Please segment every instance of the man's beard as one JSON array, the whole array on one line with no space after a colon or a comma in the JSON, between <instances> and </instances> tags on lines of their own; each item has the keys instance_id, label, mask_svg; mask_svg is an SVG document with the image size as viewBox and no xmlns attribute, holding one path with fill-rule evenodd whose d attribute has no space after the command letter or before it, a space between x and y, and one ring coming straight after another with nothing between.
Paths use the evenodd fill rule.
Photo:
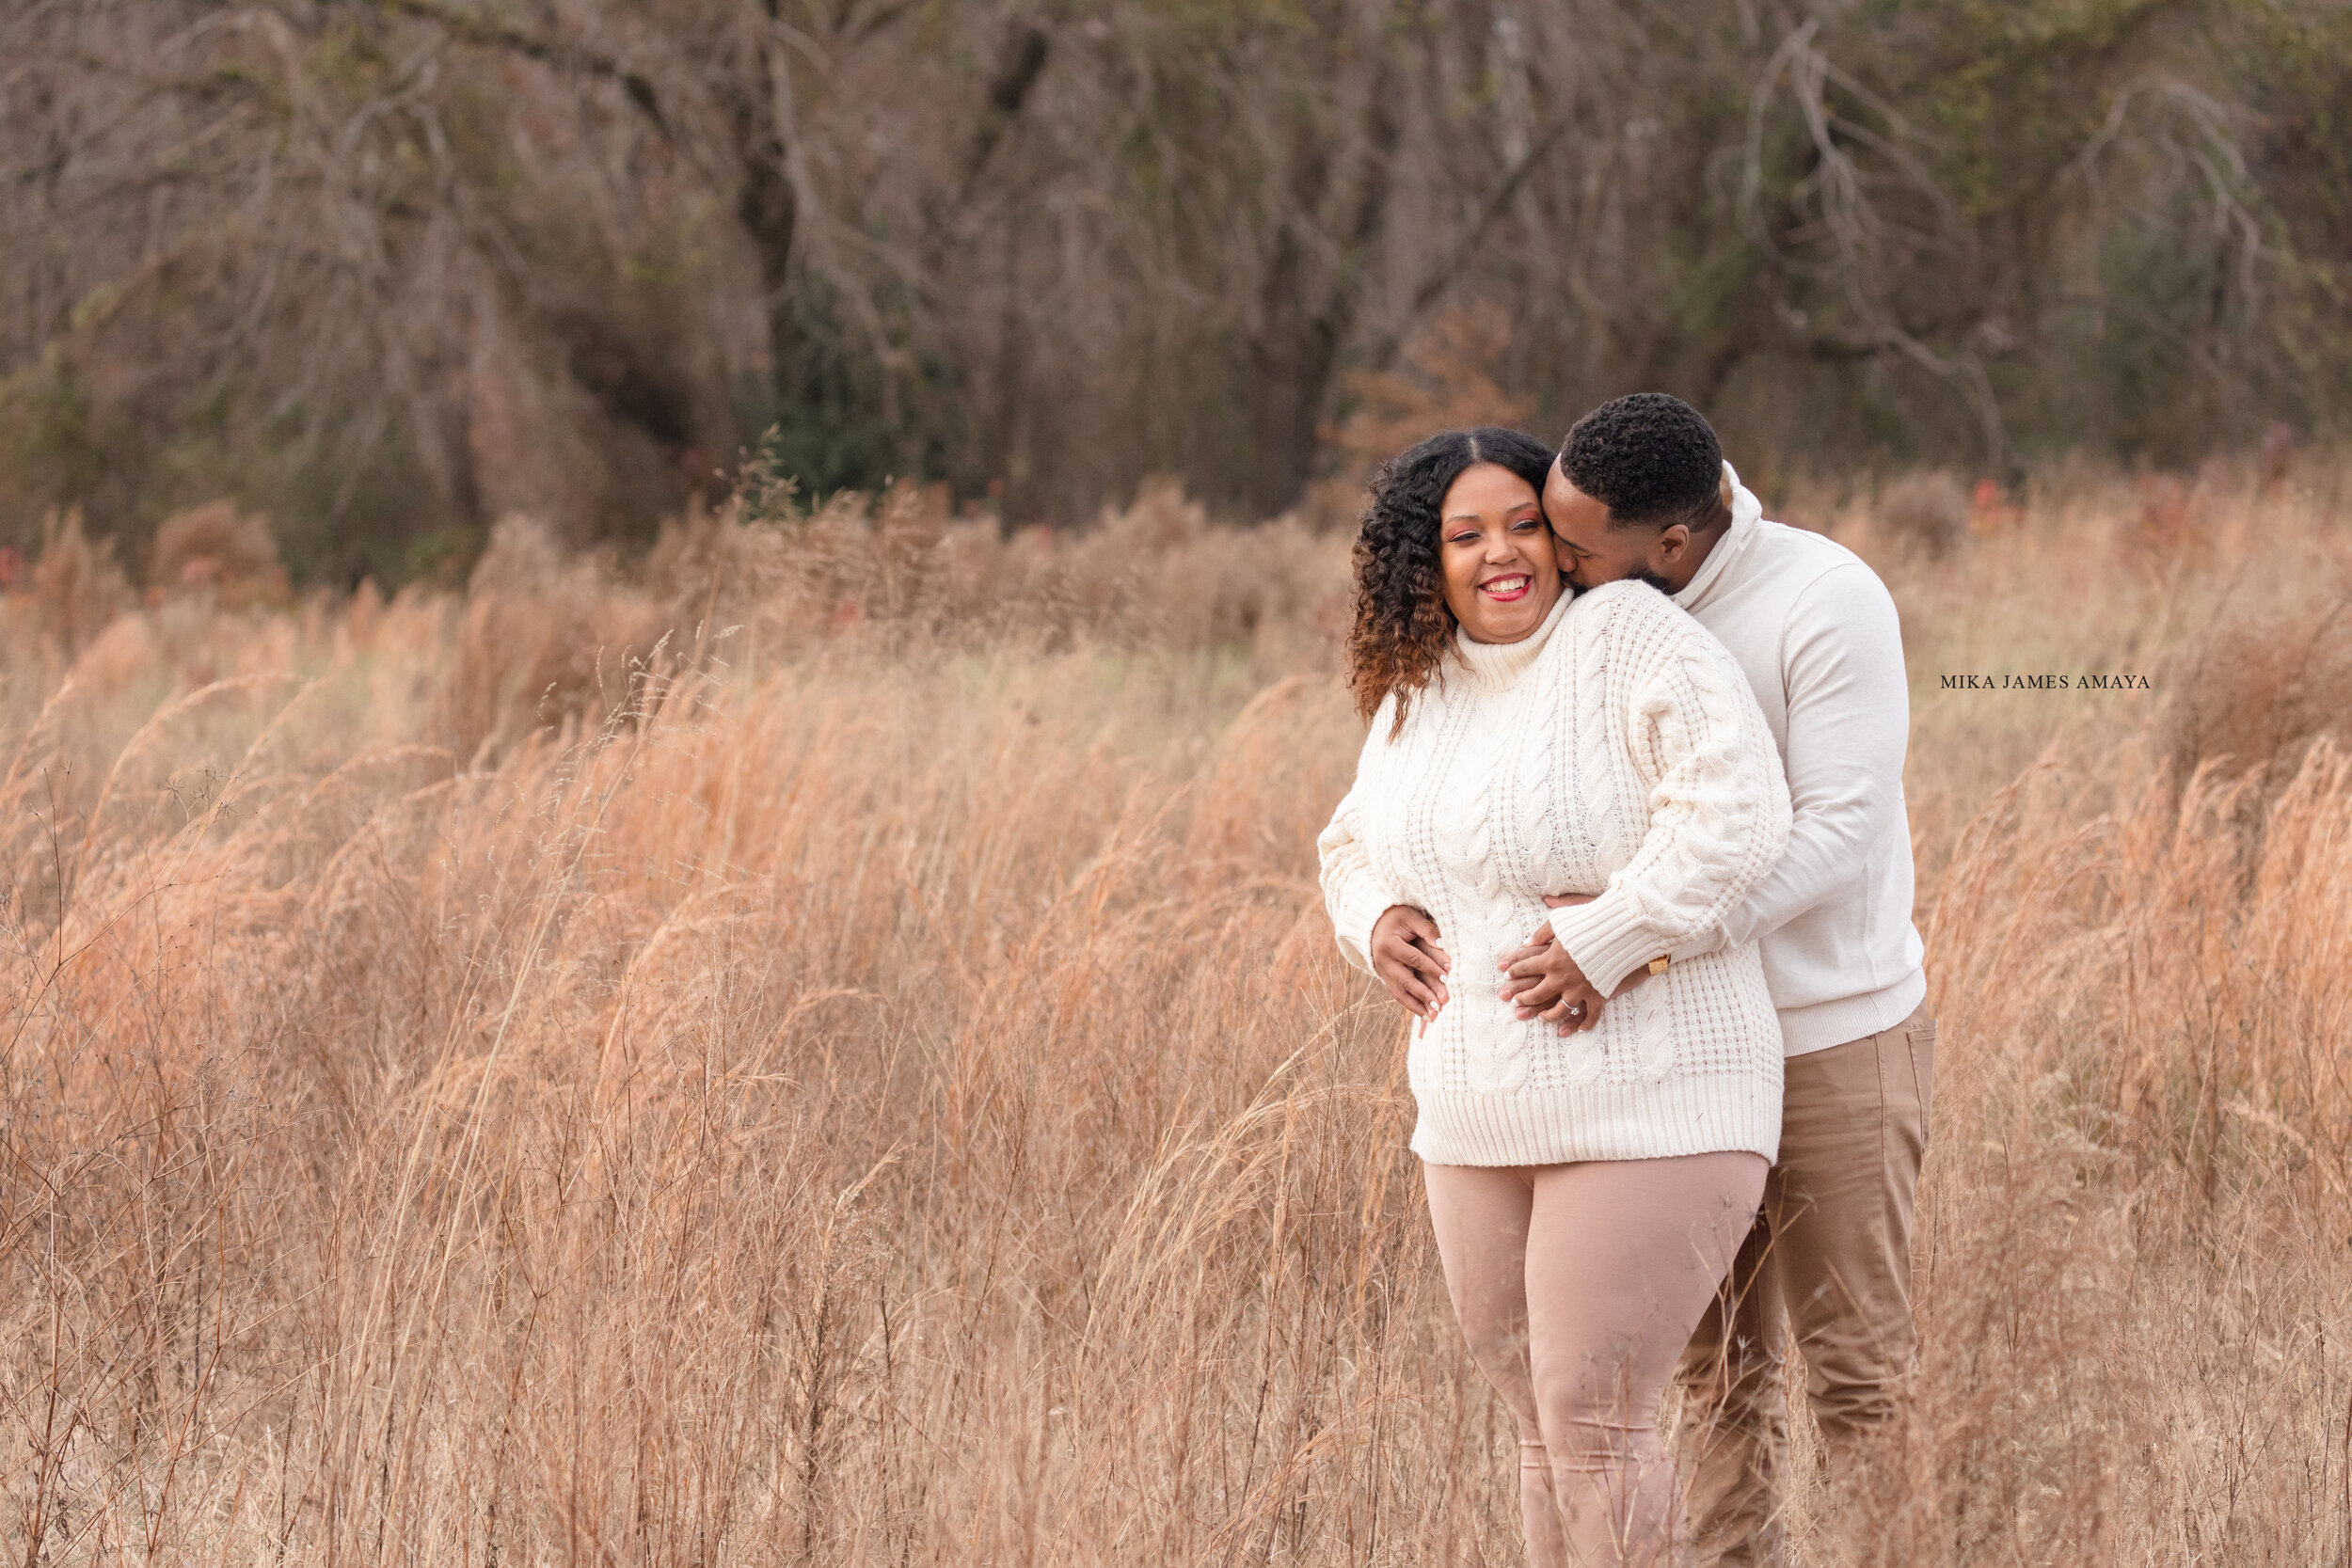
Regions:
<instances>
[{"instance_id":1,"label":"man's beard","mask_svg":"<svg viewBox=\"0 0 2352 1568\"><path fill-rule=\"evenodd\" d=\"M1667 580L1659 575L1644 567L1629 573L1626 579L1645 584L1672 598L1675 592Z\"/></svg>"}]
</instances>

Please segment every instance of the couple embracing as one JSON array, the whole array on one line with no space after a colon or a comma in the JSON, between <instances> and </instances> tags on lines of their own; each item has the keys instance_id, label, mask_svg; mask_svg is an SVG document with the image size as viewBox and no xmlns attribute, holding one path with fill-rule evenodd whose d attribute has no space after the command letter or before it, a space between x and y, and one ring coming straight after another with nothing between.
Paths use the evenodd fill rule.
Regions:
<instances>
[{"instance_id":1,"label":"couple embracing","mask_svg":"<svg viewBox=\"0 0 2352 1568\"><path fill-rule=\"evenodd\" d=\"M1700 414L1674 397L1643 393L1604 404L1579 421L1557 454L1519 432L1486 428L1438 435L1394 458L1377 476L1358 542L1350 676L1369 730L1356 781L1320 841L1323 889L1343 951L1412 1015L1407 1062L1431 1215L1453 1304L1474 1359L1517 1419L1528 1560L1535 1565L1772 1562L1781 1557L1782 1370L1793 1338L1830 1469L1850 1468L1891 1418L1915 1355L1908 1255L1933 1058L1901 780L1909 711L1896 608L1870 568L1829 539L1765 521ZM1679 1480L1657 1429L1668 1383L1682 1390Z\"/></svg>"}]
</instances>

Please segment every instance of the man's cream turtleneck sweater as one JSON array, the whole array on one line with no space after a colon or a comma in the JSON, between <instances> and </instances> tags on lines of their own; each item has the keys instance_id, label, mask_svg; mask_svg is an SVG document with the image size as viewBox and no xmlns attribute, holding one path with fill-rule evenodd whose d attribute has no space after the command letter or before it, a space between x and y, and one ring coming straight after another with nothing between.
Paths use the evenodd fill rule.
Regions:
<instances>
[{"instance_id":1,"label":"man's cream turtleneck sweater","mask_svg":"<svg viewBox=\"0 0 2352 1568\"><path fill-rule=\"evenodd\" d=\"M1500 993L1499 959L1545 922L1545 893L1590 892L1593 902L1551 914L1554 931L1603 994L1639 967L1715 929L1770 872L1789 833L1789 797L1768 726L1740 672L1715 639L1652 588L1626 581L1563 601L1527 640L1503 645L1458 639L1439 676L1413 699L1402 735L1390 738L1394 697L1375 717L1355 784L1319 841L1323 888L1345 957L1366 969L1373 925L1391 905L1410 904L1433 917L1451 959L1450 1002L1410 1042L1407 1072L1420 1112L1411 1148L1433 1164L1509 1165L1778 1148L1781 1036L1755 943L1732 944L1674 965L1604 1007L1598 1028L1564 1037L1541 1022L1520 1022Z\"/></svg>"},{"instance_id":2,"label":"man's cream turtleneck sweater","mask_svg":"<svg viewBox=\"0 0 2352 1568\"><path fill-rule=\"evenodd\" d=\"M1709 930L1674 951L1676 961L1731 943L1757 942L1789 1056L1877 1034L1902 1022L1924 999L1923 944L1913 924L1914 865L1901 779L1909 731L1907 681L1897 610L1884 585L1857 555L1824 536L1762 519L1760 503L1724 464L1733 497L1730 528L1675 600L1722 641L1751 683L1783 760L1795 812L1788 849L1770 874Z\"/></svg>"}]
</instances>

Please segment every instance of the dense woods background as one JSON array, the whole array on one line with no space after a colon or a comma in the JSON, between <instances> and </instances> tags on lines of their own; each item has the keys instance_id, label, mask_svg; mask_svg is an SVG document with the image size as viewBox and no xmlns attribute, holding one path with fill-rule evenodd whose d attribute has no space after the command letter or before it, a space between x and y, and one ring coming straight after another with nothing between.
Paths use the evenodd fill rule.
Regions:
<instances>
[{"instance_id":1,"label":"dense woods background","mask_svg":"<svg viewBox=\"0 0 2352 1568\"><path fill-rule=\"evenodd\" d=\"M266 515L297 579L404 578L469 562L499 515L531 511L577 539L645 539L773 426L770 458L812 493L914 476L1014 521L1079 521L1164 472L1228 515L1263 518L1306 503L1417 420L1459 410L1520 418L1548 435L1601 396L1665 387L1710 410L1750 470L1930 462L1998 476L2061 448L2184 467L2213 448L2340 434L2352 382L2352 9L2327 0L1645 4L1567 0L0 0L0 537L28 547L69 507L135 562L167 514L218 498Z\"/></svg>"}]
</instances>

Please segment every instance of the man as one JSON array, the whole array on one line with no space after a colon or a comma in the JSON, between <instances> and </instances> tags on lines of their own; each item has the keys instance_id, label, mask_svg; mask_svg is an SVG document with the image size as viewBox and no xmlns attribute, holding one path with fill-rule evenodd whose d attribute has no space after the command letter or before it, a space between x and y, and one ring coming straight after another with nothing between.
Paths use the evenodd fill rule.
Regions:
<instances>
[{"instance_id":1,"label":"man","mask_svg":"<svg viewBox=\"0 0 2352 1568\"><path fill-rule=\"evenodd\" d=\"M1782 1370L1790 1328L1807 1364L1809 1402L1833 1474L1849 1469L1867 1438L1890 1420L1917 1350L1910 1302L1910 1242L1931 1099L1934 1023L1926 1010L1922 943L1911 921L1915 876L1900 778L1908 736L1907 686L1896 609L1883 584L1855 554L1824 537L1763 520L1757 499L1738 482L1706 420L1677 398L1648 392L1604 404L1575 424L1550 471L1542 502L1578 589L1631 577L1665 592L1725 643L1754 687L1779 748L1795 810L1789 846L1775 870L1715 931L1669 956L1676 960L1756 938L1787 1052L1783 1133L1760 1213L1715 1307L1694 1335L1677 1375L1685 1394L1682 1442L1692 1465L1689 1522L1702 1563L1774 1563L1784 1557L1779 1475L1787 1445Z\"/></svg>"}]
</instances>

